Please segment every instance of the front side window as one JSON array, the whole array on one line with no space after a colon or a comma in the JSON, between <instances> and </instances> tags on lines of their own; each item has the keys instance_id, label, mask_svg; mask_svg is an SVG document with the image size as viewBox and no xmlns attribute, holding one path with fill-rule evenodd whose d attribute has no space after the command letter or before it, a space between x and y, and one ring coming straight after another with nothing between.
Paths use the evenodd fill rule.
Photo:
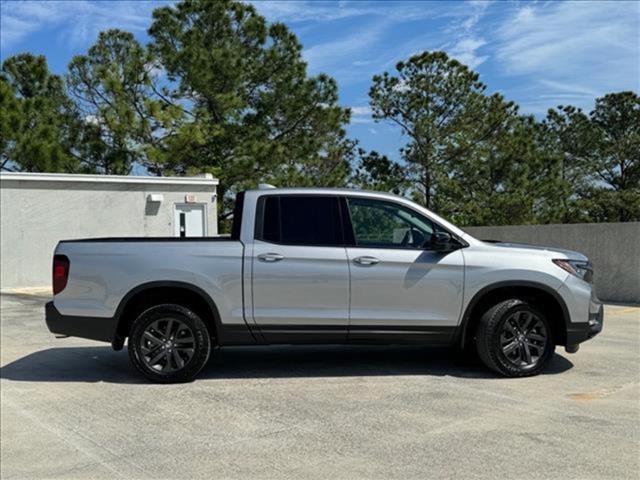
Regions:
<instances>
[{"instance_id":1,"label":"front side window","mask_svg":"<svg viewBox=\"0 0 640 480\"><path fill-rule=\"evenodd\" d=\"M354 197L348 199L348 205L355 238L355 245L363 247L414 248L424 248L434 232L440 230L430 220L408 208L388 201Z\"/></svg>"},{"instance_id":2,"label":"front side window","mask_svg":"<svg viewBox=\"0 0 640 480\"><path fill-rule=\"evenodd\" d=\"M342 245L342 239L338 199L334 197L294 195L284 196L266 196L260 199L263 203L261 207L262 213L262 225L256 229L256 238L262 240L273 243L288 245L335 246Z\"/></svg>"}]
</instances>

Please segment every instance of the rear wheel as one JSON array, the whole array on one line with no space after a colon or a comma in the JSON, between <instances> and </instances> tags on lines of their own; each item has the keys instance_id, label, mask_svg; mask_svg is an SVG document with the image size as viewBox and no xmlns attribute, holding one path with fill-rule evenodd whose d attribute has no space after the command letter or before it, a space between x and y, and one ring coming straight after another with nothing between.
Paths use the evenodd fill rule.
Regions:
<instances>
[{"instance_id":1,"label":"rear wheel","mask_svg":"<svg viewBox=\"0 0 640 480\"><path fill-rule=\"evenodd\" d=\"M479 355L485 365L504 376L513 377L531 376L537 374L548 364L555 350L555 346L551 327L545 315L523 300L511 299L499 303L491 308L481 317L476 336L476 346Z\"/></svg>"},{"instance_id":2,"label":"rear wheel","mask_svg":"<svg viewBox=\"0 0 640 480\"><path fill-rule=\"evenodd\" d=\"M190 381L199 373L208 360L211 348L211 340L205 324L195 312L181 305L165 304L155 306L143 312L134 322L129 338L128 347L130 360L137 370L150 380L161 383L174 383Z\"/></svg>"}]
</instances>

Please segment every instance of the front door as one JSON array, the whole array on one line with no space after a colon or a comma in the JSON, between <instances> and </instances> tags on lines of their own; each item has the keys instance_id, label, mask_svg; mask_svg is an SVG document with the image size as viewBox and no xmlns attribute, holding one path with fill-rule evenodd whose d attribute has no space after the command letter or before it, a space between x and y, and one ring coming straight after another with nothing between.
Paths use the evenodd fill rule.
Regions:
<instances>
[{"instance_id":1,"label":"front door","mask_svg":"<svg viewBox=\"0 0 640 480\"><path fill-rule=\"evenodd\" d=\"M462 304L464 259L461 250L444 253L427 249L428 240L433 232L441 228L421 214L401 204L385 200L353 197L347 199L348 210L353 229L353 246L346 248L351 270L351 294L349 339L353 341L387 341L391 338L397 338L399 342L414 341L428 343L447 342L451 340L458 321Z\"/></svg>"},{"instance_id":2,"label":"front door","mask_svg":"<svg viewBox=\"0 0 640 480\"><path fill-rule=\"evenodd\" d=\"M252 246L252 277L253 319L269 343L304 342L315 343L345 341L347 334L349 299L349 268L343 243L338 201L337 197L313 195L267 195L258 199L256 229L256 237Z\"/></svg>"}]
</instances>

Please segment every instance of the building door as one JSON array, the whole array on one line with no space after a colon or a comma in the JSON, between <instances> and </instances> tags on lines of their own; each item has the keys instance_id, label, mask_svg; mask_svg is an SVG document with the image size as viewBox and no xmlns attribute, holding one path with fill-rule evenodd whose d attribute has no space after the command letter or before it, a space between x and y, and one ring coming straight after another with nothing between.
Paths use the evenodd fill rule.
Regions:
<instances>
[{"instance_id":1,"label":"building door","mask_svg":"<svg viewBox=\"0 0 640 480\"><path fill-rule=\"evenodd\" d=\"M180 237L202 237L206 235L206 204L176 204L174 215L174 235Z\"/></svg>"}]
</instances>

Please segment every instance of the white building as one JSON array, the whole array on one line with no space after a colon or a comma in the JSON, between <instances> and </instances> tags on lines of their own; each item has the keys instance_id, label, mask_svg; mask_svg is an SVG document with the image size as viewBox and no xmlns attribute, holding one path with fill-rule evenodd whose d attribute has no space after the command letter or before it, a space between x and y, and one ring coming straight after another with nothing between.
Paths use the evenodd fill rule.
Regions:
<instances>
[{"instance_id":1,"label":"white building","mask_svg":"<svg viewBox=\"0 0 640 480\"><path fill-rule=\"evenodd\" d=\"M0 177L0 288L6 290L15 288L48 286L50 282L52 254L57 242L64 239L102 237L145 236L217 236L216 188L219 182L210 175L202 177L160 177L34 173L3 173Z\"/></svg>"}]
</instances>

